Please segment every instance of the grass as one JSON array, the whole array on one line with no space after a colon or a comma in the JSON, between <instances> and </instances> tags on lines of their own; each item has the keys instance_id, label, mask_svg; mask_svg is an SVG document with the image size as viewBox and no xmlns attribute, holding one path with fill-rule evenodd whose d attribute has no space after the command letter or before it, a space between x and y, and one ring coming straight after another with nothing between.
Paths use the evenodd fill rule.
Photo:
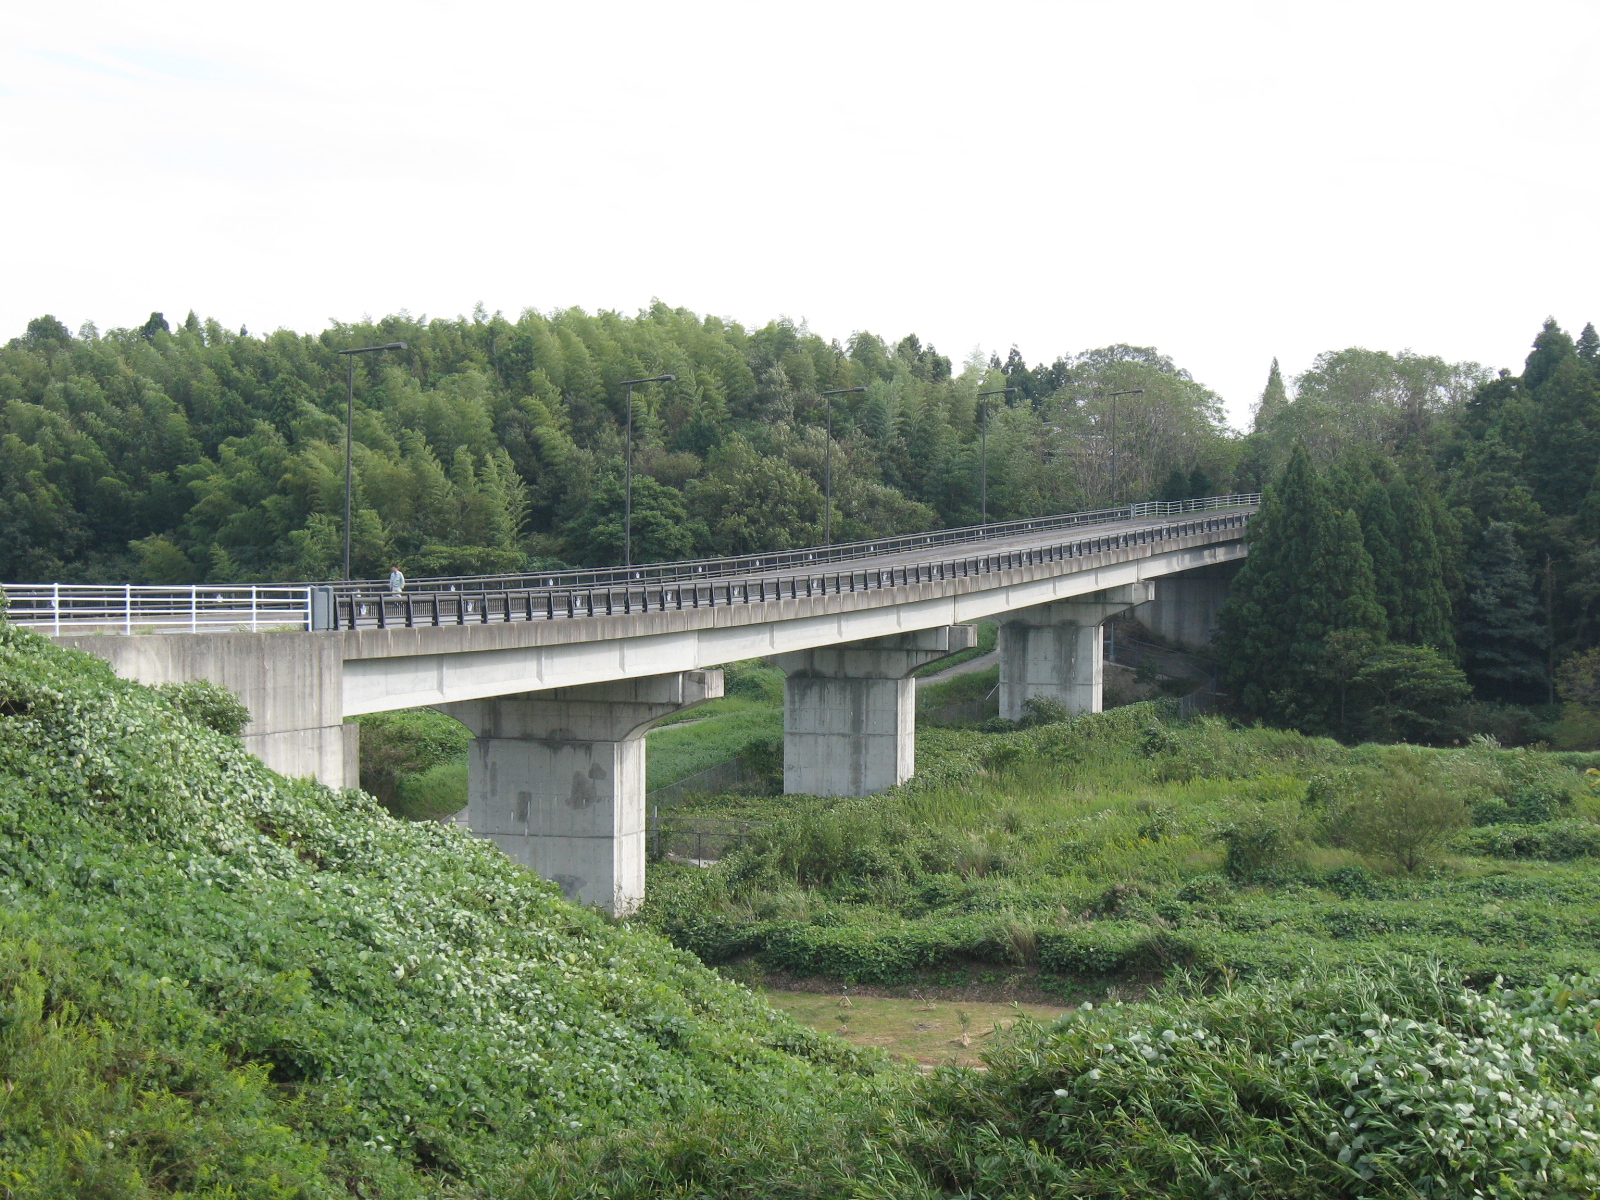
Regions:
<instances>
[{"instance_id":1,"label":"grass","mask_svg":"<svg viewBox=\"0 0 1600 1200\"><path fill-rule=\"evenodd\" d=\"M1020 1019L1049 1023L1068 1011L1062 1006L976 1001L925 1000L854 993L845 1006L838 994L765 988L759 993L774 1007L816 1030L838 1036L852 1046L883 1051L891 1056L926 1066L947 1065L979 1066L982 1051Z\"/></svg>"},{"instance_id":2,"label":"grass","mask_svg":"<svg viewBox=\"0 0 1600 1200\"><path fill-rule=\"evenodd\" d=\"M1580 773L1588 758L1476 746L1450 752L1357 747L1266 729L1233 729L1215 718L1180 724L1155 705L1137 705L1061 725L1003 734L928 728L919 736L920 779L888 796L849 801L787 796L709 800L689 812L765 822L754 844L711 871L655 867L647 913L656 926L712 963L749 956L773 972L879 984L933 981L972 965L1025 971L1066 996L1127 981L1148 983L1179 967L1266 977L1320 963L1366 968L1398 955L1437 955L1464 977L1487 984L1498 975L1532 984L1549 974L1600 969L1600 870L1595 859L1600 808ZM1406 753L1421 756L1475 804L1484 821L1502 820L1511 796L1549 796L1543 824L1489 824L1452 835L1415 874L1351 848L1330 797L1399 769ZM1263 836L1274 849L1253 866L1229 848Z\"/></svg>"}]
</instances>

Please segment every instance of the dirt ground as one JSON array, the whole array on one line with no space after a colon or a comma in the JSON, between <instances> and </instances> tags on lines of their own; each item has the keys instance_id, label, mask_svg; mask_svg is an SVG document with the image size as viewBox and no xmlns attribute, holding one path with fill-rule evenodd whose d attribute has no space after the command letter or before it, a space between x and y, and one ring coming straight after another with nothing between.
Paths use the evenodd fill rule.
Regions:
<instances>
[{"instance_id":1,"label":"dirt ground","mask_svg":"<svg viewBox=\"0 0 1600 1200\"><path fill-rule=\"evenodd\" d=\"M927 998L920 999L834 992L798 991L762 988L766 1000L808 1026L842 1037L856 1046L873 1047L924 1066L945 1064L980 1065L983 1050L993 1037L1022 1017L1049 1023L1068 1010L1066 1006Z\"/></svg>"}]
</instances>

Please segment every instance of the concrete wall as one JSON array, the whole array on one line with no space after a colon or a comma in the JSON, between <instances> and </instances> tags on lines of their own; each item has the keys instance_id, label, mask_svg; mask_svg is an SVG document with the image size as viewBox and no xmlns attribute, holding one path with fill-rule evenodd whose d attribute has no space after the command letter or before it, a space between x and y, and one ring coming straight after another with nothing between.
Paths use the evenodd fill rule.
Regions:
<instances>
[{"instance_id":1,"label":"concrete wall","mask_svg":"<svg viewBox=\"0 0 1600 1200\"><path fill-rule=\"evenodd\" d=\"M359 786L357 726L343 724L343 645L339 634L276 632L266 633L159 634L127 636L95 634L61 635L55 642L105 658L119 676L150 685L204 679L229 689L246 705L252 719L243 736L244 747L276 772L293 777L309 776L334 787Z\"/></svg>"},{"instance_id":2,"label":"concrete wall","mask_svg":"<svg viewBox=\"0 0 1600 1200\"><path fill-rule=\"evenodd\" d=\"M1185 648L1199 650L1209 645L1217 630L1217 615L1228 596L1231 583L1243 564L1239 560L1205 566L1160 577L1155 583L1155 599L1134 609L1131 615L1152 632Z\"/></svg>"}]
</instances>

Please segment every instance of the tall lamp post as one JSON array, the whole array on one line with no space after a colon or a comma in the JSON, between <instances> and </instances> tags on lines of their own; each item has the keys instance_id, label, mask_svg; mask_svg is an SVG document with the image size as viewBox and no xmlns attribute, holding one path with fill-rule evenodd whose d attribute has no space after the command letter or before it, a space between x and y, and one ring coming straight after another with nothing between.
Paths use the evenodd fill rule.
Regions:
<instances>
[{"instance_id":1,"label":"tall lamp post","mask_svg":"<svg viewBox=\"0 0 1600 1200\"><path fill-rule=\"evenodd\" d=\"M347 357L347 417L346 421L345 454L343 553L343 579L348 582L351 578L352 467L353 392L355 356L389 350L403 350L408 348L407 343L398 341L374 346L340 350L338 354Z\"/></svg>"},{"instance_id":2,"label":"tall lamp post","mask_svg":"<svg viewBox=\"0 0 1600 1200\"><path fill-rule=\"evenodd\" d=\"M624 567L631 567L631 494L633 439L633 386L655 382L676 382L676 375L668 373L652 377L622 381L622 385L627 389L627 414L625 460L625 515L624 542Z\"/></svg>"},{"instance_id":3,"label":"tall lamp post","mask_svg":"<svg viewBox=\"0 0 1600 1200\"><path fill-rule=\"evenodd\" d=\"M1143 394L1145 390L1141 388L1113 392L1106 394L1111 401L1110 445L1111 449L1111 486L1113 507L1119 502L1119 496L1117 472L1116 415L1116 398L1121 396Z\"/></svg>"},{"instance_id":4,"label":"tall lamp post","mask_svg":"<svg viewBox=\"0 0 1600 1200\"><path fill-rule=\"evenodd\" d=\"M831 545L831 486L832 482L831 461L832 438L831 433L831 397L844 394L862 393L868 390L864 385L846 388L829 390L819 393L825 400L826 421L825 462L825 519L824 546Z\"/></svg>"},{"instance_id":5,"label":"tall lamp post","mask_svg":"<svg viewBox=\"0 0 1600 1200\"><path fill-rule=\"evenodd\" d=\"M977 399L985 402L980 405L980 444L981 448L980 489L980 525L987 525L987 457L986 452L987 406L985 398L994 395L1012 395L1021 390L1015 386L977 393Z\"/></svg>"}]
</instances>

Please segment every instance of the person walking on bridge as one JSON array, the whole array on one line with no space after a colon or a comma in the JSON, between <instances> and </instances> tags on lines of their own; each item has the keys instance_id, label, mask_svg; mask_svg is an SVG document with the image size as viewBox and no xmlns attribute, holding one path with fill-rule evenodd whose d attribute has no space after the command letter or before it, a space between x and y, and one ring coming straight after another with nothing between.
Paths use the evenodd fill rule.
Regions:
<instances>
[{"instance_id":1,"label":"person walking on bridge","mask_svg":"<svg viewBox=\"0 0 1600 1200\"><path fill-rule=\"evenodd\" d=\"M392 565L389 575L389 590L391 594L397 595L403 592L406 581L400 565Z\"/></svg>"}]
</instances>

